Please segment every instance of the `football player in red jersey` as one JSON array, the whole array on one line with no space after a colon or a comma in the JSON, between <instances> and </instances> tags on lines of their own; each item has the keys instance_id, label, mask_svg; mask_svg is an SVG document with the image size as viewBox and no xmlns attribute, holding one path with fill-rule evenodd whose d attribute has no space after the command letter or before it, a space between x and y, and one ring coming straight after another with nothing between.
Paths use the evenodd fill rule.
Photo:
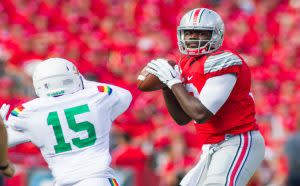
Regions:
<instances>
[{"instance_id":1,"label":"football player in red jersey","mask_svg":"<svg viewBox=\"0 0 300 186\"><path fill-rule=\"evenodd\" d=\"M189 123L192 119L200 139L199 142L202 145L203 153L200 160L197 164L183 179L181 183L182 186L201 186L205 185L224 186L245 186L249 180L259 166L264 157L265 147L264 140L258 129L255 117L255 107L253 98L250 91L251 83L251 76L249 68L242 58L237 54L231 51L219 49L223 43L224 24L220 16L214 11L204 8L197 8L186 13L182 18L177 30L178 44L180 51L184 55L178 62L178 66L173 67L164 59L160 59L152 60L147 66L147 71L158 77L167 86L163 90L164 99L167 107L170 114L178 124L183 125Z\"/></svg>"}]
</instances>

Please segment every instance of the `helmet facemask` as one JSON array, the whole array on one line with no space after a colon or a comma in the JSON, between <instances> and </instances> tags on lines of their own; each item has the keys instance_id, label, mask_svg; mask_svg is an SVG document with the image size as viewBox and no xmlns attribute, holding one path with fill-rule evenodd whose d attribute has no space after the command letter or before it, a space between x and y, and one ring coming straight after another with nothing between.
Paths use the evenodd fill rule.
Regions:
<instances>
[{"instance_id":1,"label":"helmet facemask","mask_svg":"<svg viewBox=\"0 0 300 186\"><path fill-rule=\"evenodd\" d=\"M197 54L202 53L207 51L211 48L211 44L210 42L212 35L212 30L182 30L181 37L183 49L187 51L189 53L193 53ZM201 33L206 32L206 36L201 36L200 37Z\"/></svg>"},{"instance_id":2,"label":"helmet facemask","mask_svg":"<svg viewBox=\"0 0 300 186\"><path fill-rule=\"evenodd\" d=\"M198 55L210 53L215 51L220 47L220 43L217 42L221 39L219 38L215 38L218 36L215 32L215 30L209 29L192 29L194 30L188 29L180 29L179 31L178 29L178 34L179 38L178 43L180 51L185 54L192 55ZM211 34L209 38L205 39L200 39L195 38L185 39L185 33L188 31L196 32L207 31L211 31Z\"/></svg>"}]
</instances>

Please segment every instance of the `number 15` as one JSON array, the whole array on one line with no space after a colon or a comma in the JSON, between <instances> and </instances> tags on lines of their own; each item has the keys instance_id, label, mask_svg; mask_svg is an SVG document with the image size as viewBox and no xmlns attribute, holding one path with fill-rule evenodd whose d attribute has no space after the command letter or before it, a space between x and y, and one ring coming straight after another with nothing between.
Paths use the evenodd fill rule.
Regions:
<instances>
[{"instance_id":1,"label":"number 15","mask_svg":"<svg viewBox=\"0 0 300 186\"><path fill-rule=\"evenodd\" d=\"M79 137L75 138L72 139L72 143L79 148L83 148L94 144L96 140L96 136L95 129L93 124L87 121L76 123L75 119L75 115L81 114L83 113L90 112L89 108L87 104L86 104L75 107L69 108L64 110L65 116L66 117L69 128L75 132L86 131L87 131L88 135L88 137L84 139L80 139ZM54 147L56 153L60 153L69 151L73 150L70 143L66 143L57 111L53 111L55 112L51 112L48 114L47 121L48 125L52 125L56 139L57 143Z\"/></svg>"}]
</instances>

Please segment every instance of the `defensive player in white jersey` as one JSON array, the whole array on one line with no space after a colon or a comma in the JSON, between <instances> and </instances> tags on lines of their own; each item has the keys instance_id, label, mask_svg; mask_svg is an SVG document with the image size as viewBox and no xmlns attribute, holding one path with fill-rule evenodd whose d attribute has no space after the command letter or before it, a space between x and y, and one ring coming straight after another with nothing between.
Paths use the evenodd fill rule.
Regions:
<instances>
[{"instance_id":1,"label":"defensive player in white jersey","mask_svg":"<svg viewBox=\"0 0 300 186\"><path fill-rule=\"evenodd\" d=\"M116 186L118 184L114 178L113 170L110 166L111 158L109 151L109 132L113 121L129 107L132 97L129 91L112 85L86 81L79 73L76 67L70 62L64 59L58 58L52 58L42 62L37 66L33 76L33 83L38 98L23 104L12 111L6 123L8 127L8 140L10 146L25 142L30 141L40 148L42 154L49 166L55 179L55 185L60 186L64 185L81 186ZM2 105L3 110L7 110L8 105ZM6 113L1 115L5 119Z\"/></svg>"}]
</instances>

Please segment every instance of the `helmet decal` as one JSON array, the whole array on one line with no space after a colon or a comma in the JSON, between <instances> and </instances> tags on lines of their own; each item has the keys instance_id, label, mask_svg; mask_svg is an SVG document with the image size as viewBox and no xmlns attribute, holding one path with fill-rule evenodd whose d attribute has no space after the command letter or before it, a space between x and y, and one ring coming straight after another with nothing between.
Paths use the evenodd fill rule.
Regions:
<instances>
[{"instance_id":1,"label":"helmet decal","mask_svg":"<svg viewBox=\"0 0 300 186\"><path fill-rule=\"evenodd\" d=\"M193 25L196 25L198 21L199 22L201 22L197 20L199 20L199 16L200 14L201 16L200 11L203 12L203 10L201 9L196 9L198 10L194 11L193 21Z\"/></svg>"}]
</instances>

